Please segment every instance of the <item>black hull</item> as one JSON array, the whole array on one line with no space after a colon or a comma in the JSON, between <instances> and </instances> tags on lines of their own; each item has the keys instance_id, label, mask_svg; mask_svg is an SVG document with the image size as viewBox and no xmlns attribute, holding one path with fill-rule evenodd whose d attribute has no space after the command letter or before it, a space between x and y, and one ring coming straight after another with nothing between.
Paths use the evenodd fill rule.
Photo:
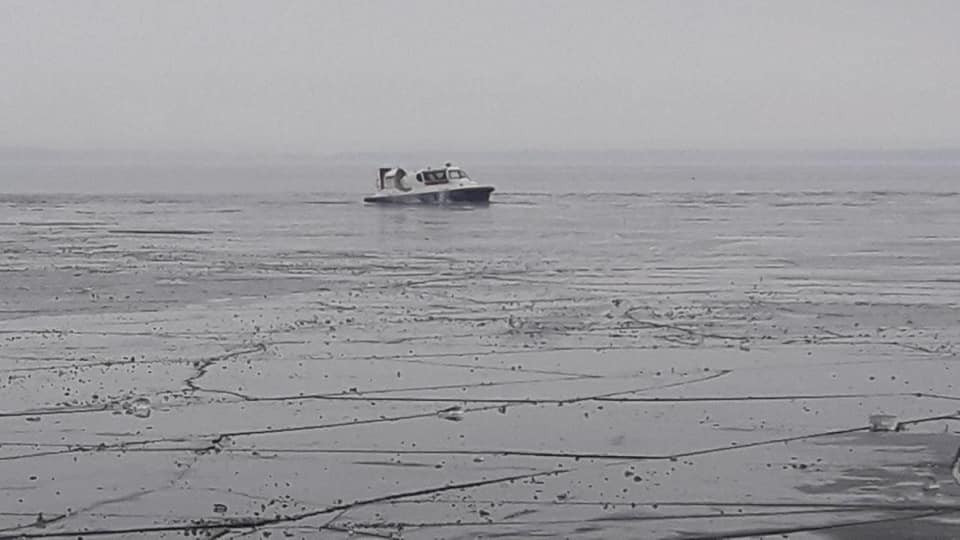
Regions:
<instances>
[{"instance_id":1,"label":"black hull","mask_svg":"<svg viewBox=\"0 0 960 540\"><path fill-rule=\"evenodd\" d=\"M364 202L372 203L393 204L428 203L434 204L451 203L488 204L490 196L494 189L490 186L479 186L425 193L410 193L394 195L365 197Z\"/></svg>"},{"instance_id":2,"label":"black hull","mask_svg":"<svg viewBox=\"0 0 960 540\"><path fill-rule=\"evenodd\" d=\"M494 191L494 187L484 187L468 188L455 190L447 193L448 200L452 202L462 202L485 203L489 202L490 195Z\"/></svg>"}]
</instances>

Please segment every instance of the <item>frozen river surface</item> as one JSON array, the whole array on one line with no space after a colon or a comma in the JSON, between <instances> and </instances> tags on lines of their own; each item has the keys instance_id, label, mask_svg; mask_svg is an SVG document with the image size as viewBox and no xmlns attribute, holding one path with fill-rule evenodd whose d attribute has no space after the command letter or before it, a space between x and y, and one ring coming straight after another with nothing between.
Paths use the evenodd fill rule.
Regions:
<instances>
[{"instance_id":1,"label":"frozen river surface","mask_svg":"<svg viewBox=\"0 0 960 540\"><path fill-rule=\"evenodd\" d=\"M683 538L787 534L794 538L957 537L960 533L960 471L951 470L960 442L960 195L951 192L851 191L554 195L497 192L490 207L376 207L359 205L356 194L213 196L3 196L0 202L0 538L71 537L206 538ZM867 418L878 412L897 416L902 432L869 432Z\"/></svg>"}]
</instances>

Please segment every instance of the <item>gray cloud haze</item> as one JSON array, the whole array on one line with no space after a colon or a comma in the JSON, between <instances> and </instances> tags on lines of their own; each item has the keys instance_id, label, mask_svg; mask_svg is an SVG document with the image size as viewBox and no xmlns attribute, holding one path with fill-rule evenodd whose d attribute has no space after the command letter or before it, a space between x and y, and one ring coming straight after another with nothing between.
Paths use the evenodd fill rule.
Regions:
<instances>
[{"instance_id":1,"label":"gray cloud haze","mask_svg":"<svg viewBox=\"0 0 960 540\"><path fill-rule=\"evenodd\" d=\"M76 149L169 149L321 153L351 151L560 149L709 148L895 148L960 146L958 103L960 84L960 1L901 1L488 1L84 1L0 0L0 146Z\"/></svg>"}]
</instances>

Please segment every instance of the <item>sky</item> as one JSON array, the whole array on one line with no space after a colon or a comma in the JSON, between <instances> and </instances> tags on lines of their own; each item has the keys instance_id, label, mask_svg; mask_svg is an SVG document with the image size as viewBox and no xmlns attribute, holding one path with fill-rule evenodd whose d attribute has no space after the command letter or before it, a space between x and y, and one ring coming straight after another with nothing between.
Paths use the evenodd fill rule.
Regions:
<instances>
[{"instance_id":1,"label":"sky","mask_svg":"<svg viewBox=\"0 0 960 540\"><path fill-rule=\"evenodd\" d=\"M0 147L81 150L164 150L326 154L339 152L666 149L880 149L960 147L960 2L888 0L707 1L349 0L340 1L0 0Z\"/></svg>"}]
</instances>

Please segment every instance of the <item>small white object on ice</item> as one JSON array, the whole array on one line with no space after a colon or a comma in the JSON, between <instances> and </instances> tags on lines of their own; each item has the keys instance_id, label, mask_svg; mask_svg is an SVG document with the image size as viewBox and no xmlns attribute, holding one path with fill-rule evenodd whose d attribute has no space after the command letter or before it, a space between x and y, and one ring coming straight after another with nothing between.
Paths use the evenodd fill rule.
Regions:
<instances>
[{"instance_id":1,"label":"small white object on ice","mask_svg":"<svg viewBox=\"0 0 960 540\"><path fill-rule=\"evenodd\" d=\"M141 397L133 400L128 403L126 409L127 414L133 415L138 418L147 418L151 416L152 410L151 403L149 399L145 397Z\"/></svg>"},{"instance_id":2,"label":"small white object on ice","mask_svg":"<svg viewBox=\"0 0 960 540\"><path fill-rule=\"evenodd\" d=\"M897 416L886 414L874 414L869 417L870 431L876 432L887 431L895 431L898 423L897 420Z\"/></svg>"},{"instance_id":3,"label":"small white object on ice","mask_svg":"<svg viewBox=\"0 0 960 540\"><path fill-rule=\"evenodd\" d=\"M438 416L443 419L453 421L460 421L464 419L465 411L464 407L457 405L438 411Z\"/></svg>"}]
</instances>

